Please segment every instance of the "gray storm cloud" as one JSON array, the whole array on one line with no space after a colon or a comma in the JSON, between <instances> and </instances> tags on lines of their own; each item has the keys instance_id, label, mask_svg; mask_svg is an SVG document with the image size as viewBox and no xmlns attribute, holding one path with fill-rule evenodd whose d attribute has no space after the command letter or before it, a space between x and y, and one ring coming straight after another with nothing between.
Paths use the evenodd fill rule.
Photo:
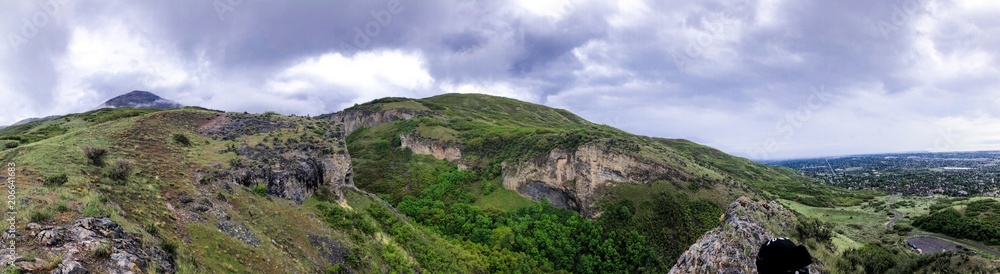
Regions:
<instances>
[{"instance_id":1,"label":"gray storm cloud","mask_svg":"<svg viewBox=\"0 0 1000 274\"><path fill-rule=\"evenodd\" d=\"M857 1L718 0L710 1L497 1L491 2L386 0L364 1L302 1L288 2L244 0L119 2L50 0L37 2L2 0L0 28L4 44L0 49L0 94L5 102L0 124L9 124L25 118L85 111L114 96L135 89L148 90L181 103L228 110L318 115L384 96L424 97L447 92L475 92L506 96L571 110L590 120L644 135L691 139L746 158L767 159L896 151L996 149L1000 135L998 48L1000 4L990 1L941 1L921 0Z\"/></svg>"}]
</instances>

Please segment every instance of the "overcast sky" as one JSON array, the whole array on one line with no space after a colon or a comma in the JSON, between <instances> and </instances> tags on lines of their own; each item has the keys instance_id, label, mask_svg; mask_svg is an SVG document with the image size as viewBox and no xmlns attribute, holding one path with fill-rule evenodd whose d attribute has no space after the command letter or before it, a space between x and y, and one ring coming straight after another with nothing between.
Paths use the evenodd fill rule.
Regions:
<instances>
[{"instance_id":1,"label":"overcast sky","mask_svg":"<svg viewBox=\"0 0 1000 274\"><path fill-rule=\"evenodd\" d=\"M884 152L1000 149L1000 0L958 1L908 0L866 1L718 0L697 1L635 0L611 1L412 1L408 0L282 1L239 0L141 1L0 0L0 99L0 124L9 124L25 118L86 111L119 94L134 90L147 90L177 102L224 110L319 115L385 96L421 98L449 92L494 94L567 109L591 120L642 135L688 139L751 159L776 159Z\"/></svg>"}]
</instances>

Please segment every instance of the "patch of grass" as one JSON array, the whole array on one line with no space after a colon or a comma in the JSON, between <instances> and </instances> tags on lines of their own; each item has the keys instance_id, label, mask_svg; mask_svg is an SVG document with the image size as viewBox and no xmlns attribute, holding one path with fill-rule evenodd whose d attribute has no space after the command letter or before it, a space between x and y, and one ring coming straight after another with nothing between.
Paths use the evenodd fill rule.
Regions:
<instances>
[{"instance_id":1,"label":"patch of grass","mask_svg":"<svg viewBox=\"0 0 1000 274\"><path fill-rule=\"evenodd\" d=\"M36 209L29 212L29 221L32 222L37 223L51 220L53 215L51 211L46 210L42 209Z\"/></svg>"},{"instance_id":2,"label":"patch of grass","mask_svg":"<svg viewBox=\"0 0 1000 274\"><path fill-rule=\"evenodd\" d=\"M83 207L81 212L84 216L91 217L107 217L111 216L114 211L112 207L107 204L107 198L102 195L96 194L92 194L85 199L85 203Z\"/></svg>"},{"instance_id":3,"label":"patch of grass","mask_svg":"<svg viewBox=\"0 0 1000 274\"><path fill-rule=\"evenodd\" d=\"M424 110L429 110L429 108L418 102L410 100L405 101L393 102L381 105L382 110L400 109L401 108L421 111Z\"/></svg>"},{"instance_id":4,"label":"patch of grass","mask_svg":"<svg viewBox=\"0 0 1000 274\"><path fill-rule=\"evenodd\" d=\"M266 187L266 185L260 184L259 184L251 188L251 192L257 195L262 197L266 197L268 195Z\"/></svg>"},{"instance_id":5,"label":"patch of grass","mask_svg":"<svg viewBox=\"0 0 1000 274\"><path fill-rule=\"evenodd\" d=\"M64 259L62 255L60 254L56 254L46 259L44 264L41 267L41 269L46 270L50 270L54 269L60 265L63 261Z\"/></svg>"},{"instance_id":6,"label":"patch of grass","mask_svg":"<svg viewBox=\"0 0 1000 274\"><path fill-rule=\"evenodd\" d=\"M91 251L92 256L99 258L109 258L113 251L113 246L107 241L100 241Z\"/></svg>"},{"instance_id":7,"label":"patch of grass","mask_svg":"<svg viewBox=\"0 0 1000 274\"><path fill-rule=\"evenodd\" d=\"M0 140L11 140L18 141L19 144L25 144L34 143L64 134L68 132L68 129L52 123L49 121L38 121L10 127L0 130Z\"/></svg>"},{"instance_id":8,"label":"patch of grass","mask_svg":"<svg viewBox=\"0 0 1000 274\"><path fill-rule=\"evenodd\" d=\"M52 176L50 177L46 177L43 183L46 186L54 187L61 186L67 183L68 179L67 175L63 174L59 174L59 175Z\"/></svg>"},{"instance_id":9,"label":"patch of grass","mask_svg":"<svg viewBox=\"0 0 1000 274\"><path fill-rule=\"evenodd\" d=\"M66 201L61 200L55 202L55 210L58 212L68 212L70 209Z\"/></svg>"},{"instance_id":10,"label":"patch of grass","mask_svg":"<svg viewBox=\"0 0 1000 274\"><path fill-rule=\"evenodd\" d=\"M159 111L158 109L135 109L125 107L127 108L105 108L89 112L82 115L84 121L86 121L93 125L119 120L121 119L139 116Z\"/></svg>"},{"instance_id":11,"label":"patch of grass","mask_svg":"<svg viewBox=\"0 0 1000 274\"><path fill-rule=\"evenodd\" d=\"M487 195L478 197L473 204L474 205L484 208L494 208L509 211L515 210L534 204L535 202L522 196L514 191L500 188Z\"/></svg>"}]
</instances>

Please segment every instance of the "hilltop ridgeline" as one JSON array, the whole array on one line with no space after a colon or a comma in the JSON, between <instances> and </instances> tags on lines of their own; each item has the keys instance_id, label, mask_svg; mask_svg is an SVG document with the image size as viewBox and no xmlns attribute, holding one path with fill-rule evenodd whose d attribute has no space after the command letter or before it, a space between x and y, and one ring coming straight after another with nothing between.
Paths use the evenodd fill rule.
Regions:
<instances>
[{"instance_id":1,"label":"hilltop ridgeline","mask_svg":"<svg viewBox=\"0 0 1000 274\"><path fill-rule=\"evenodd\" d=\"M85 218L96 218L129 234L128 247L96 245L115 237L75 245L73 254L51 240L52 232L38 233L18 251L33 250L32 257L20 257L22 270L84 269L89 271L176 272L449 272L663 272L705 232L719 227L724 208L739 197L770 198L781 192L782 198L814 204L851 203L856 197L814 185L795 173L754 163L689 141L638 136L608 126L591 123L567 111L495 96L447 94L423 99L385 98L319 117L232 113L189 107L173 109L136 109L134 104L32 122L0 130L0 159L15 163L25 198L22 221L51 232ZM126 253L137 256L136 264L112 268L113 260ZM124 97L146 102L160 101L140 91Z\"/></svg>"}]
</instances>

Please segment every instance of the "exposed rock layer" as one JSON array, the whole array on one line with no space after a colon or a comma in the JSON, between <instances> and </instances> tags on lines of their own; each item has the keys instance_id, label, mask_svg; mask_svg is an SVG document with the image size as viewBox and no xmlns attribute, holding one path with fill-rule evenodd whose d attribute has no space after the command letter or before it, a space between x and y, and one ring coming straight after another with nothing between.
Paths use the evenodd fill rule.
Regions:
<instances>
[{"instance_id":1,"label":"exposed rock layer","mask_svg":"<svg viewBox=\"0 0 1000 274\"><path fill-rule=\"evenodd\" d=\"M343 145L344 133L335 125L325 131L322 141L311 141L291 139L282 141L275 139L253 145L245 144L228 149L244 158L231 162L229 170L224 170L210 176L250 187L265 185L267 193L295 201L300 203L318 191L325 191L339 195L342 187L353 186L352 170L349 155ZM200 133L216 138L234 139L242 135L266 133L279 130L295 128L297 125L269 115L239 114L220 114L198 129Z\"/></svg>"},{"instance_id":2,"label":"exposed rock layer","mask_svg":"<svg viewBox=\"0 0 1000 274\"><path fill-rule=\"evenodd\" d=\"M345 110L331 115L330 119L337 123L343 124L344 137L363 127L370 127L389 122L400 120L406 120L421 115L420 111L402 108L386 110L372 110L363 108L357 108Z\"/></svg>"},{"instance_id":3,"label":"exposed rock layer","mask_svg":"<svg viewBox=\"0 0 1000 274\"><path fill-rule=\"evenodd\" d=\"M123 231L118 224L106 218L82 218L63 226L47 226L31 223L26 226L26 236L36 245L33 249L35 257L32 261L22 257L16 259L15 266L22 271L35 272L43 270L55 258L62 258L60 263L50 273L143 273L152 267L159 273L172 273L176 270L173 256L156 246L144 245L137 236ZM7 265L7 257L3 257L2 265Z\"/></svg>"},{"instance_id":4,"label":"exposed rock layer","mask_svg":"<svg viewBox=\"0 0 1000 274\"><path fill-rule=\"evenodd\" d=\"M596 202L595 193L599 188L620 183L651 183L659 180L672 181L685 180L686 176L673 167L651 160L636 157L628 154L594 145L584 145L573 151L554 149L547 155L528 162L515 164L505 163L502 177L503 186L507 189L514 190L537 201L545 198L553 205L561 208L575 210L588 217L592 217L597 213L592 209Z\"/></svg>"},{"instance_id":5,"label":"exposed rock layer","mask_svg":"<svg viewBox=\"0 0 1000 274\"><path fill-rule=\"evenodd\" d=\"M745 197L741 197L729 205L724 216L724 220L719 228L709 231L701 237L686 251L680 257L669 273L757 273L756 269L755 260L760 245L770 239L777 237L787 237L792 231L796 223L794 215L786 208L774 201L768 202L758 202Z\"/></svg>"},{"instance_id":6,"label":"exposed rock layer","mask_svg":"<svg viewBox=\"0 0 1000 274\"><path fill-rule=\"evenodd\" d=\"M430 155L438 159L454 162L460 160L462 156L461 149L456 145L429 139L421 138L413 134L405 134L400 136L401 144L401 148L410 148L415 154Z\"/></svg>"}]
</instances>

